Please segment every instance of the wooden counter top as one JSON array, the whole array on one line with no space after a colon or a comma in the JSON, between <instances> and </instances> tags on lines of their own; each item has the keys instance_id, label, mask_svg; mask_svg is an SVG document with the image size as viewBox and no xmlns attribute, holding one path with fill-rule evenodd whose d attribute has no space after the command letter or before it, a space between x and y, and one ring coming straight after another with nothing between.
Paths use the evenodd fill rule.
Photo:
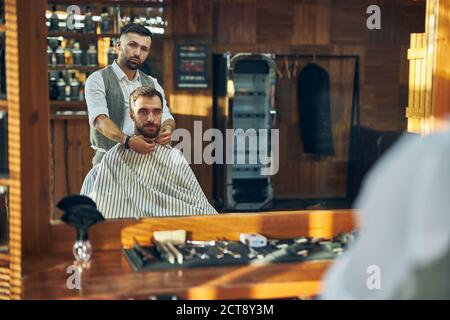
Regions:
<instances>
[{"instance_id":1,"label":"wooden counter top","mask_svg":"<svg viewBox=\"0 0 450 320\"><path fill-rule=\"evenodd\" d=\"M153 295L175 295L184 299L262 299L296 297L306 297L316 295L320 292L320 281L332 261L324 261L297 263L279 263L261 266L242 266L195 268L134 273L120 250L95 252L89 269L84 271L81 278L81 290L67 288L67 279L74 273L67 273L67 269L72 263L73 259L70 254L64 254L57 256L37 256L27 258L25 265L24 290L26 299L147 299Z\"/></svg>"},{"instance_id":2,"label":"wooden counter top","mask_svg":"<svg viewBox=\"0 0 450 320\"><path fill-rule=\"evenodd\" d=\"M287 263L276 263L260 266L251 266L247 265L222 267L192 268L143 272L137 273L132 270L119 248L130 247L134 237L143 245L150 245L153 232L163 230L187 230L189 239L196 240L220 239L239 240L239 232L260 233L272 239L285 239L300 236L329 238L341 232L353 231L357 225L353 210L320 210L318 211L294 211L227 214L212 216L196 216L119 221L108 221L95 226L90 233L94 254L90 268L82 273L81 290L71 290L67 288L67 279L74 274L66 269L74 263L71 249L75 236L74 228L59 224L52 229L52 251L46 254L26 256L22 265L23 277L23 299L147 299L153 295L175 295L184 299L262 299L300 297L310 297L318 294L324 273L332 262L326 261Z\"/></svg>"}]
</instances>

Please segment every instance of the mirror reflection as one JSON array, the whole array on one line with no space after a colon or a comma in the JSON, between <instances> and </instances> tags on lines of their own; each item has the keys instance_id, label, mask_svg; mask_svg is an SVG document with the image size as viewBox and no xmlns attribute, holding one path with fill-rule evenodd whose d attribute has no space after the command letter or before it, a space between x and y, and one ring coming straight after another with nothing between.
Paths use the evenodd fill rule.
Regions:
<instances>
[{"instance_id":1,"label":"mirror reflection","mask_svg":"<svg viewBox=\"0 0 450 320\"><path fill-rule=\"evenodd\" d=\"M316 17L300 28L296 17L291 16L290 35L277 38L276 27L263 29L258 19L251 22L257 37L253 40L237 34L232 37L224 22L240 24L217 5L212 9L222 22L212 21L214 37L171 39L167 33L180 31L167 29L168 17L162 8L113 7L109 9L82 4L74 26L69 25L65 5L49 5L47 13L52 149L52 188L53 204L69 194L83 194L93 199L106 219L114 219L218 214L237 212L350 208L359 191L364 176L407 128L406 108L408 102L409 64L407 54L411 32L424 32L424 6L414 5L404 14L420 18L396 33L398 39L381 39L376 32L369 32L364 24L358 34L340 27L345 20L357 13L340 11L338 17L325 16L319 19L319 8L330 10L331 5L317 5ZM60 219L62 212L54 207L53 219Z\"/></svg>"}]
</instances>

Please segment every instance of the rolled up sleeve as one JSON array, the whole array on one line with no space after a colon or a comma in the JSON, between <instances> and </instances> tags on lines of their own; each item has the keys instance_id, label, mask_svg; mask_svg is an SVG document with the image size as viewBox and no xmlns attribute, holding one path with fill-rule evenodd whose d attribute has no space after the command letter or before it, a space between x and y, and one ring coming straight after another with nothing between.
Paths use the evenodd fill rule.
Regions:
<instances>
[{"instance_id":1,"label":"rolled up sleeve","mask_svg":"<svg viewBox=\"0 0 450 320\"><path fill-rule=\"evenodd\" d=\"M109 116L107 105L105 92L105 88L102 76L100 72L95 72L87 78L85 85L85 98L87 106L89 122L89 125L94 128L94 121L98 116L103 114Z\"/></svg>"}]
</instances>

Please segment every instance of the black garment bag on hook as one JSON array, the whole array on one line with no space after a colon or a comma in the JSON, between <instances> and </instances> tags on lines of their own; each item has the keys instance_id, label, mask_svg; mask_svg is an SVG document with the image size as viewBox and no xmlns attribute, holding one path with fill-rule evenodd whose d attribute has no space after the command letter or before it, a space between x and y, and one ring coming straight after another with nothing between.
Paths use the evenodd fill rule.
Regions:
<instances>
[{"instance_id":1,"label":"black garment bag on hook","mask_svg":"<svg viewBox=\"0 0 450 320\"><path fill-rule=\"evenodd\" d=\"M315 63L309 63L303 68L299 74L297 82L297 99L299 118L300 131L305 153L311 154L319 156L334 155L334 148L331 122L330 89L330 79L327 71Z\"/></svg>"}]
</instances>

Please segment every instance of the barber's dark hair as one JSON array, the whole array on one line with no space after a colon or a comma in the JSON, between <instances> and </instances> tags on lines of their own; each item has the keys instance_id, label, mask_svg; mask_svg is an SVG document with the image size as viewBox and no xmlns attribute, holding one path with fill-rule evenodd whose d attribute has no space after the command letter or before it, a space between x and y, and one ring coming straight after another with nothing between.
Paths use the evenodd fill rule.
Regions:
<instances>
[{"instance_id":1,"label":"barber's dark hair","mask_svg":"<svg viewBox=\"0 0 450 320\"><path fill-rule=\"evenodd\" d=\"M133 107L137 99L142 96L145 97L155 97L155 96L159 97L159 98L161 102L161 106L163 109L163 98L161 93L157 90L151 87L146 86L142 86L134 90L131 94L129 100L130 110L133 111Z\"/></svg>"},{"instance_id":2,"label":"barber's dark hair","mask_svg":"<svg viewBox=\"0 0 450 320\"><path fill-rule=\"evenodd\" d=\"M151 31L142 25L135 23L129 23L122 27L120 34L120 38L123 34L134 33L136 33L143 36L147 36L151 38L152 38L152 34Z\"/></svg>"}]
</instances>

